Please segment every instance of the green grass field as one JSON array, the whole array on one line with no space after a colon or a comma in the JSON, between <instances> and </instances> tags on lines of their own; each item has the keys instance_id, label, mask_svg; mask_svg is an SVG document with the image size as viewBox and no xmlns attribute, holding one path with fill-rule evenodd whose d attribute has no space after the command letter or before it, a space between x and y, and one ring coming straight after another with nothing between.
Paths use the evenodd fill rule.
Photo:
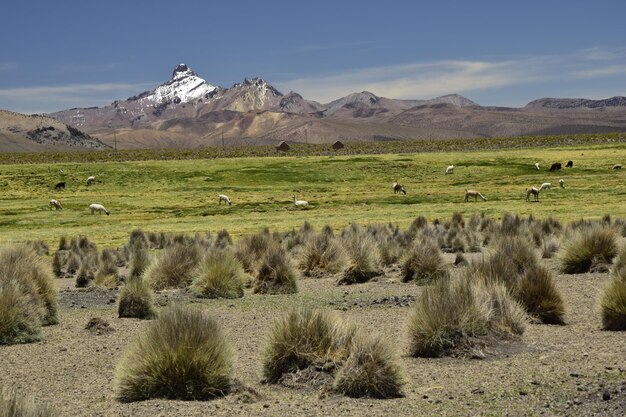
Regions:
<instances>
[{"instance_id":1,"label":"green grass field","mask_svg":"<svg viewBox=\"0 0 626 417\"><path fill-rule=\"evenodd\" d=\"M564 221L586 218L598 218L607 213L615 217L626 217L626 170L610 170L615 163L626 164L626 144L620 142L596 145L472 151L339 156L295 156L123 162L47 163L0 164L0 242L42 239L54 246L61 235L72 236L84 233L101 246L118 245L126 241L131 230L139 226L146 231L185 232L214 232L225 228L235 236L257 231L266 226L283 231L300 226L305 219L318 228L326 224L341 228L351 223L396 222L404 228L418 215L425 215L429 220L448 217L455 212L469 214L482 212L498 218L506 212L543 218L552 216ZM550 181L554 187L540 195L540 203L525 202L524 188ZM487 198L487 202L463 202L465 188L479 189ZM87 207L93 202L103 203L112 215L91 215ZM574 168L548 173L550 163L561 162L564 166L569 159L574 161ZM308 210L295 209L291 198L294 193L311 204ZM406 187L407 195L393 195L390 184L396 179ZM62 211L49 211L48 200L58 198L66 208ZM218 205L217 193L229 194L233 206ZM59 181L67 181L66 190L55 191L53 185ZM98 181L91 187L86 186L86 178L94 174ZM444 175L445 167L452 164L457 168L452 175ZM558 189L559 178L565 179L566 189ZM535 161L541 164L540 172L533 168Z\"/></svg>"}]
</instances>

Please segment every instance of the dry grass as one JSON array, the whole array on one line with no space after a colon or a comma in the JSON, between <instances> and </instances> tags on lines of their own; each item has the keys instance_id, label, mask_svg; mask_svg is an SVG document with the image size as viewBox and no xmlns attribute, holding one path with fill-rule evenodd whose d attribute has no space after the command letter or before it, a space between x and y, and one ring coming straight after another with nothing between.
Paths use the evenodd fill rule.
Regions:
<instances>
[{"instance_id":1,"label":"dry grass","mask_svg":"<svg viewBox=\"0 0 626 417\"><path fill-rule=\"evenodd\" d=\"M360 331L352 338L350 345L350 353L344 364L336 374L333 386L334 390L351 397L394 398L402 396L401 390L406 380L405 371L401 364L399 356L393 347L379 336L372 336Z\"/></svg>"},{"instance_id":2,"label":"dry grass","mask_svg":"<svg viewBox=\"0 0 626 417\"><path fill-rule=\"evenodd\" d=\"M0 417L52 417L57 414L47 405L43 403L37 403L32 397L23 395L14 390L10 390L5 388L0 388Z\"/></svg>"},{"instance_id":3,"label":"dry grass","mask_svg":"<svg viewBox=\"0 0 626 417\"><path fill-rule=\"evenodd\" d=\"M342 271L347 266L347 260L345 252L338 240L327 234L321 234L308 239L299 256L300 260L299 264L305 275L309 276L317 272L334 274Z\"/></svg>"},{"instance_id":4,"label":"dry grass","mask_svg":"<svg viewBox=\"0 0 626 417\"><path fill-rule=\"evenodd\" d=\"M235 254L243 266L245 271L251 274L255 272L268 249L273 246L275 242L273 240L268 229L266 229L259 233L245 236L238 241L236 245Z\"/></svg>"},{"instance_id":5,"label":"dry grass","mask_svg":"<svg viewBox=\"0 0 626 417\"><path fill-rule=\"evenodd\" d=\"M144 240L137 236L134 241L131 234L130 253L130 266L129 277L135 278L136 277L141 277L150 264L150 257L147 250L147 242L143 233L136 235L139 236L144 236Z\"/></svg>"},{"instance_id":6,"label":"dry grass","mask_svg":"<svg viewBox=\"0 0 626 417\"><path fill-rule=\"evenodd\" d=\"M448 271L438 246L433 242L429 240L421 240L416 242L405 258L402 263L402 274L404 282L414 281L419 284L428 283L446 277L448 273Z\"/></svg>"},{"instance_id":7,"label":"dry grass","mask_svg":"<svg viewBox=\"0 0 626 417\"><path fill-rule=\"evenodd\" d=\"M255 293L272 294L288 294L298 292L297 280L299 274L291 259L289 254L285 249L275 243L267 250L259 267L259 270L255 280L253 289Z\"/></svg>"},{"instance_id":8,"label":"dry grass","mask_svg":"<svg viewBox=\"0 0 626 417\"><path fill-rule=\"evenodd\" d=\"M325 311L312 309L298 309L291 311L275 321L268 338L263 354L263 374L266 380L273 383L277 382L283 374L304 369L313 364L317 365L328 370L333 370L349 356L350 342L356 331L354 327L347 325L335 315Z\"/></svg>"},{"instance_id":9,"label":"dry grass","mask_svg":"<svg viewBox=\"0 0 626 417\"><path fill-rule=\"evenodd\" d=\"M217 322L201 311L183 306L175 305L164 310L158 319L150 324L147 330L134 341L124 353L116 369L114 388L117 398L123 402L139 401L154 398L161 398L185 400L206 400L225 395L230 391L232 384L233 356L231 347Z\"/></svg>"},{"instance_id":10,"label":"dry grass","mask_svg":"<svg viewBox=\"0 0 626 417\"><path fill-rule=\"evenodd\" d=\"M612 280L604 290L600 301L600 305L603 329L607 330L622 331L626 330L626 268L622 267L616 271Z\"/></svg>"},{"instance_id":11,"label":"dry grass","mask_svg":"<svg viewBox=\"0 0 626 417\"><path fill-rule=\"evenodd\" d=\"M548 324L565 324L564 319L565 310L563 301L561 296L555 285L555 278L553 272L542 266L536 266L526 270L524 274L519 279L516 287L513 291L514 296L525 308L528 313L542 322Z\"/></svg>"},{"instance_id":12,"label":"dry grass","mask_svg":"<svg viewBox=\"0 0 626 417\"><path fill-rule=\"evenodd\" d=\"M559 254L559 259L562 272L572 274L588 272L594 264L599 262L609 264L617 254L617 234L615 229L609 227L593 226L589 226L577 231L570 238L566 240Z\"/></svg>"},{"instance_id":13,"label":"dry grass","mask_svg":"<svg viewBox=\"0 0 626 417\"><path fill-rule=\"evenodd\" d=\"M210 249L195 271L191 289L197 296L205 298L238 298L244 295L243 287L246 275L241 264L230 249L221 249L217 247Z\"/></svg>"},{"instance_id":14,"label":"dry grass","mask_svg":"<svg viewBox=\"0 0 626 417\"><path fill-rule=\"evenodd\" d=\"M193 271L202 259L202 251L199 245L193 244L179 244L168 247L158 254L145 271L145 277L148 281L154 290L160 290L168 288L186 288L191 282L193 278Z\"/></svg>"},{"instance_id":15,"label":"dry grass","mask_svg":"<svg viewBox=\"0 0 626 417\"><path fill-rule=\"evenodd\" d=\"M155 318L157 314L155 306L155 302L154 295L149 285L144 281L142 277L130 277L122 287L120 291L118 303L118 316L121 318L128 318L151 319Z\"/></svg>"},{"instance_id":16,"label":"dry grass","mask_svg":"<svg viewBox=\"0 0 626 417\"><path fill-rule=\"evenodd\" d=\"M344 272L339 284L350 284L366 282L381 273L380 264L380 256L374 239L369 235L359 230L351 230L344 239L345 245L349 259L349 266Z\"/></svg>"}]
</instances>

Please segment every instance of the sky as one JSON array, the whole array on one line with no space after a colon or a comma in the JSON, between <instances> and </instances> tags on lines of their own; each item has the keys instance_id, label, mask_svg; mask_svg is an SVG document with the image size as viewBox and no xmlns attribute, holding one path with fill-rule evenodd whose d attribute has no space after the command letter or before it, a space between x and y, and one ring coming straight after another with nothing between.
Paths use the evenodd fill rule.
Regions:
<instances>
[{"instance_id":1,"label":"sky","mask_svg":"<svg viewBox=\"0 0 626 417\"><path fill-rule=\"evenodd\" d=\"M416 1L294 1L150 1L30 0L26 2L11 1L3 3L0 30L0 109L29 113L41 113L77 107L103 106L156 87L169 79L176 64L185 63L211 84L227 87L248 77L261 77L284 93L294 90L306 98L325 103L353 92L368 91L383 97L420 100L457 92L482 105L521 106L540 97L581 97L597 99L626 94L626 1L622 0Z\"/></svg>"}]
</instances>

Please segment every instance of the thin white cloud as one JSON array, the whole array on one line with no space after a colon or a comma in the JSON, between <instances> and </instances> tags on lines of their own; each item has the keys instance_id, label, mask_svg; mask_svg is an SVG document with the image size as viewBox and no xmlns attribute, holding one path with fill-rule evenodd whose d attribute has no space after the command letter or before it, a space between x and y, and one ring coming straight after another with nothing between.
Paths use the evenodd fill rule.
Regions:
<instances>
[{"instance_id":1,"label":"thin white cloud","mask_svg":"<svg viewBox=\"0 0 626 417\"><path fill-rule=\"evenodd\" d=\"M288 80L277 83L278 87L285 91L294 90L307 98L323 102L327 102L354 92L367 91L385 97L403 99L424 99L457 92L461 94L519 85L530 85L548 81L574 80L607 77L624 73L626 69L626 48L607 49L593 48L569 54L546 56L532 56L485 60L449 60L403 64L399 65L361 68L334 74Z\"/></svg>"},{"instance_id":2,"label":"thin white cloud","mask_svg":"<svg viewBox=\"0 0 626 417\"><path fill-rule=\"evenodd\" d=\"M95 84L75 84L59 86L46 86L0 89L0 108L7 108L24 113L47 113L74 107L104 106L118 99L123 99L154 87L154 83L97 83Z\"/></svg>"},{"instance_id":3,"label":"thin white cloud","mask_svg":"<svg viewBox=\"0 0 626 417\"><path fill-rule=\"evenodd\" d=\"M18 66L17 63L13 62L0 62L0 72L12 70L17 69Z\"/></svg>"}]
</instances>

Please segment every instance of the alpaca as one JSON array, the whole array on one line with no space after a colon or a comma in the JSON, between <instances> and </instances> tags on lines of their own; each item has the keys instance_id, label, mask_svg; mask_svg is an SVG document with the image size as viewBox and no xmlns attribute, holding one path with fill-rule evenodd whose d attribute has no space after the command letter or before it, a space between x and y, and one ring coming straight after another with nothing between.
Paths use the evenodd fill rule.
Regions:
<instances>
[{"instance_id":1,"label":"alpaca","mask_svg":"<svg viewBox=\"0 0 626 417\"><path fill-rule=\"evenodd\" d=\"M308 207L308 202L303 200L296 200L296 196L294 195L293 194L293 198L295 206L304 208Z\"/></svg>"},{"instance_id":2,"label":"alpaca","mask_svg":"<svg viewBox=\"0 0 626 417\"><path fill-rule=\"evenodd\" d=\"M60 182L55 185L55 189L65 189L66 185L66 183L64 182Z\"/></svg>"},{"instance_id":3,"label":"alpaca","mask_svg":"<svg viewBox=\"0 0 626 417\"><path fill-rule=\"evenodd\" d=\"M87 179L87 186L88 186L92 185L95 181L95 176L89 176Z\"/></svg>"},{"instance_id":4,"label":"alpaca","mask_svg":"<svg viewBox=\"0 0 626 417\"><path fill-rule=\"evenodd\" d=\"M543 183L540 187L539 191L541 191L545 189L550 189L551 187L551 183Z\"/></svg>"},{"instance_id":5,"label":"alpaca","mask_svg":"<svg viewBox=\"0 0 626 417\"><path fill-rule=\"evenodd\" d=\"M102 212L106 213L107 216L111 214L109 212L103 205L99 204L95 204L95 203L89 206L90 211L91 209L91 214L95 214L95 212L98 212L100 215Z\"/></svg>"},{"instance_id":6,"label":"alpaca","mask_svg":"<svg viewBox=\"0 0 626 417\"><path fill-rule=\"evenodd\" d=\"M449 174L452 173L455 167L454 165L451 165L446 168L445 174Z\"/></svg>"},{"instance_id":7,"label":"alpaca","mask_svg":"<svg viewBox=\"0 0 626 417\"><path fill-rule=\"evenodd\" d=\"M49 202L50 209L51 211L54 207L55 210L61 210L63 209L62 205L60 201L55 199L51 199Z\"/></svg>"},{"instance_id":8,"label":"alpaca","mask_svg":"<svg viewBox=\"0 0 626 417\"><path fill-rule=\"evenodd\" d=\"M479 196L483 201L487 201L487 200L479 191L473 190L465 190L465 194L464 201L467 202L470 196L475 198L475 202L476 201Z\"/></svg>"},{"instance_id":9,"label":"alpaca","mask_svg":"<svg viewBox=\"0 0 626 417\"><path fill-rule=\"evenodd\" d=\"M550 171L552 172L558 170L560 170L562 168L562 164L560 163L553 163L551 167L550 166Z\"/></svg>"},{"instance_id":10,"label":"alpaca","mask_svg":"<svg viewBox=\"0 0 626 417\"><path fill-rule=\"evenodd\" d=\"M229 205L233 205L232 204L229 198L229 197L223 194L219 194L218 197L218 201L221 206L222 201Z\"/></svg>"},{"instance_id":11,"label":"alpaca","mask_svg":"<svg viewBox=\"0 0 626 417\"><path fill-rule=\"evenodd\" d=\"M567 162L566 167L569 168L573 168L573 163L574 165L573 160L572 162L571 160Z\"/></svg>"},{"instance_id":12,"label":"alpaca","mask_svg":"<svg viewBox=\"0 0 626 417\"><path fill-rule=\"evenodd\" d=\"M561 179L559 181L560 188L564 189L565 188L564 181L565 180Z\"/></svg>"},{"instance_id":13,"label":"alpaca","mask_svg":"<svg viewBox=\"0 0 626 417\"><path fill-rule=\"evenodd\" d=\"M540 170L540 166L538 162L534 164L534 165L536 169L536 170Z\"/></svg>"},{"instance_id":14,"label":"alpaca","mask_svg":"<svg viewBox=\"0 0 626 417\"><path fill-rule=\"evenodd\" d=\"M620 164L616 164L611 168L615 170L619 169L622 169L622 165Z\"/></svg>"},{"instance_id":15,"label":"alpaca","mask_svg":"<svg viewBox=\"0 0 626 417\"><path fill-rule=\"evenodd\" d=\"M533 194L534 196L534 201L539 201L539 194L540 190L533 186L531 187L526 189L526 201L529 201L530 195Z\"/></svg>"},{"instance_id":16,"label":"alpaca","mask_svg":"<svg viewBox=\"0 0 626 417\"><path fill-rule=\"evenodd\" d=\"M406 192L403 186L396 182L395 181L392 185L392 189L393 187L394 194L402 192L402 193L406 195Z\"/></svg>"}]
</instances>

